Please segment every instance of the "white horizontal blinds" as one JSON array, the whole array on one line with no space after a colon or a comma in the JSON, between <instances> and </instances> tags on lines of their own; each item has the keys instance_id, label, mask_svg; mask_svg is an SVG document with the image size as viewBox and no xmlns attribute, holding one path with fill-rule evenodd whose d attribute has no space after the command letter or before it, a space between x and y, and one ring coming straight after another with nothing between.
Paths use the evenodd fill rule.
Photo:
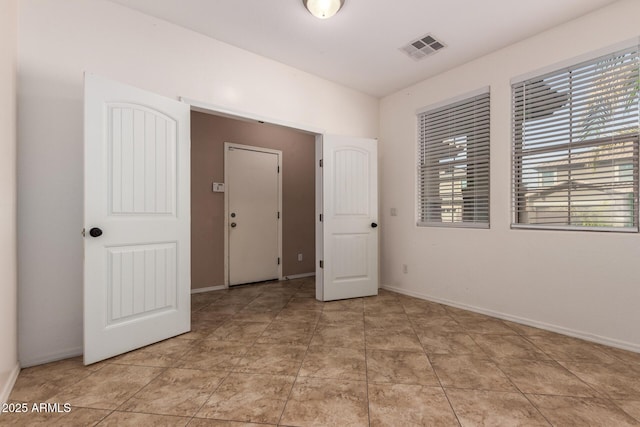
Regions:
<instances>
[{"instance_id":1,"label":"white horizontal blinds","mask_svg":"<svg viewBox=\"0 0 640 427\"><path fill-rule=\"evenodd\" d=\"M489 227L489 190L490 96L487 92L418 115L419 129L419 163L418 167L419 211L419 225L454 226L464 226L484 228Z\"/></svg>"},{"instance_id":2,"label":"white horizontal blinds","mask_svg":"<svg viewBox=\"0 0 640 427\"><path fill-rule=\"evenodd\" d=\"M639 62L638 48L634 47L519 83L512 85L513 107L513 190L514 223L528 226L619 230L624 231L636 230L638 225L638 146L639 124Z\"/></svg>"}]
</instances>

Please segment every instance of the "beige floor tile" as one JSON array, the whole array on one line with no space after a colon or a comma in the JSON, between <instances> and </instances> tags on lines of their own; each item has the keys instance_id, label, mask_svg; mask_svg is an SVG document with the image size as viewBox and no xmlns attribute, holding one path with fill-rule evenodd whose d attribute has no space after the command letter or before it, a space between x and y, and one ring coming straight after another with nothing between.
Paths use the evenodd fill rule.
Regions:
<instances>
[{"instance_id":1,"label":"beige floor tile","mask_svg":"<svg viewBox=\"0 0 640 427\"><path fill-rule=\"evenodd\" d=\"M497 319L482 320L478 320L462 318L463 319L457 318L458 323L464 328L467 333L472 334L508 335L515 335L517 332L510 328L503 322Z\"/></svg>"},{"instance_id":2,"label":"beige floor tile","mask_svg":"<svg viewBox=\"0 0 640 427\"><path fill-rule=\"evenodd\" d=\"M196 416L200 418L209 418L234 421L277 424L294 381L296 377L256 374L231 373L223 382L204 405Z\"/></svg>"},{"instance_id":3,"label":"beige floor tile","mask_svg":"<svg viewBox=\"0 0 640 427\"><path fill-rule=\"evenodd\" d=\"M372 329L366 329L366 343L367 349L391 350L404 351L424 351L420 342L417 336L413 330L399 331L380 330Z\"/></svg>"},{"instance_id":4,"label":"beige floor tile","mask_svg":"<svg viewBox=\"0 0 640 427\"><path fill-rule=\"evenodd\" d=\"M422 317L414 316L410 316L410 322L418 335L422 333L435 333L439 334L448 333L466 334L466 330L456 321L448 315L440 315L436 316Z\"/></svg>"},{"instance_id":5,"label":"beige floor tile","mask_svg":"<svg viewBox=\"0 0 640 427\"><path fill-rule=\"evenodd\" d=\"M212 339L224 341L232 341L248 343L253 343L264 331L270 323L260 322L261 323L249 322L227 321L208 336L208 339Z\"/></svg>"},{"instance_id":6,"label":"beige floor tile","mask_svg":"<svg viewBox=\"0 0 640 427\"><path fill-rule=\"evenodd\" d=\"M627 365L622 363L608 364L585 363L579 362L561 362L559 363L570 371L583 381L593 387L596 391L601 392L613 399L621 399L640 400L640 369L632 365Z\"/></svg>"},{"instance_id":7,"label":"beige floor tile","mask_svg":"<svg viewBox=\"0 0 640 427\"><path fill-rule=\"evenodd\" d=\"M331 379L307 378L298 378L294 386L281 420L280 424L291 426L345 426L368 426L367 392L365 382L340 381Z\"/></svg>"},{"instance_id":8,"label":"beige floor tile","mask_svg":"<svg viewBox=\"0 0 640 427\"><path fill-rule=\"evenodd\" d=\"M365 353L363 349L327 347L323 346L310 346L307 352L298 375L301 377L313 377L329 379L337 379L355 381L366 381L366 370Z\"/></svg>"},{"instance_id":9,"label":"beige floor tile","mask_svg":"<svg viewBox=\"0 0 640 427\"><path fill-rule=\"evenodd\" d=\"M368 388L370 427L403 426L455 426L459 425L443 391L438 387L428 387L417 385L395 384L369 384Z\"/></svg>"},{"instance_id":10,"label":"beige floor tile","mask_svg":"<svg viewBox=\"0 0 640 427\"><path fill-rule=\"evenodd\" d=\"M365 314L378 316L396 314L406 314L403 307L400 303L394 302L387 302L379 300L373 302L369 302L369 300L365 300L365 305L364 310Z\"/></svg>"},{"instance_id":11,"label":"beige floor tile","mask_svg":"<svg viewBox=\"0 0 640 427\"><path fill-rule=\"evenodd\" d=\"M330 311L324 310L321 314L319 321L320 325L364 325L364 316L362 311Z\"/></svg>"},{"instance_id":12,"label":"beige floor tile","mask_svg":"<svg viewBox=\"0 0 640 427\"><path fill-rule=\"evenodd\" d=\"M245 322L266 323L270 323L275 319L279 312L273 312L269 311L265 312L261 312L245 310L244 309L232 315L233 316L229 319L238 322Z\"/></svg>"},{"instance_id":13,"label":"beige floor tile","mask_svg":"<svg viewBox=\"0 0 640 427\"><path fill-rule=\"evenodd\" d=\"M354 299L334 301L324 303L323 308L323 312L335 311L346 312L352 312L363 313L364 309L364 300L361 298Z\"/></svg>"},{"instance_id":14,"label":"beige floor tile","mask_svg":"<svg viewBox=\"0 0 640 427\"><path fill-rule=\"evenodd\" d=\"M550 425L532 404L520 393L515 393L487 391L447 389L446 393L455 413L463 427L474 426L546 426Z\"/></svg>"},{"instance_id":15,"label":"beige floor tile","mask_svg":"<svg viewBox=\"0 0 640 427\"><path fill-rule=\"evenodd\" d=\"M375 315L365 314L365 326L367 330L372 329L378 330L382 333L386 332L403 331L413 331L413 327L411 324L407 315L403 313L401 314Z\"/></svg>"},{"instance_id":16,"label":"beige floor tile","mask_svg":"<svg viewBox=\"0 0 640 427\"><path fill-rule=\"evenodd\" d=\"M370 383L389 383L412 384L430 386L440 386L429 360L423 352L386 351L384 350L367 350L367 378Z\"/></svg>"},{"instance_id":17,"label":"beige floor tile","mask_svg":"<svg viewBox=\"0 0 640 427\"><path fill-rule=\"evenodd\" d=\"M183 369L169 369L161 374L117 409L123 411L150 413L181 416L193 416L228 374L228 372L223 372Z\"/></svg>"},{"instance_id":18,"label":"beige floor tile","mask_svg":"<svg viewBox=\"0 0 640 427\"><path fill-rule=\"evenodd\" d=\"M475 321L478 322L490 320L498 320L494 318L480 313L470 311L455 307L445 305L444 307L448 314L457 320L461 321L467 321L471 322Z\"/></svg>"},{"instance_id":19,"label":"beige floor tile","mask_svg":"<svg viewBox=\"0 0 640 427\"><path fill-rule=\"evenodd\" d=\"M218 300L208 305L205 309L195 312L193 315L203 320L218 320L222 316L229 316L234 314L243 309L246 306L243 304L235 304L227 302L228 301Z\"/></svg>"},{"instance_id":20,"label":"beige floor tile","mask_svg":"<svg viewBox=\"0 0 640 427\"><path fill-rule=\"evenodd\" d=\"M430 358L434 369L443 387L448 387L465 389L486 390L512 392L518 391L511 381L507 377L493 362L485 358L469 355L432 355Z\"/></svg>"},{"instance_id":21,"label":"beige floor tile","mask_svg":"<svg viewBox=\"0 0 640 427\"><path fill-rule=\"evenodd\" d=\"M597 347L607 354L613 357L622 361L622 362L638 366L640 366L640 353L638 353L621 349L603 346L599 345Z\"/></svg>"},{"instance_id":22,"label":"beige floor tile","mask_svg":"<svg viewBox=\"0 0 640 427\"><path fill-rule=\"evenodd\" d=\"M502 359L497 361L498 365L507 376L511 379L521 392L533 394L547 394L580 397L599 397L596 391L555 361L543 361L508 359Z\"/></svg>"},{"instance_id":23,"label":"beige floor tile","mask_svg":"<svg viewBox=\"0 0 640 427\"><path fill-rule=\"evenodd\" d=\"M321 313L320 311L308 310L297 310L293 309L285 308L278 314L275 320L287 322L303 323L308 324L315 325L320 317Z\"/></svg>"},{"instance_id":24,"label":"beige floor tile","mask_svg":"<svg viewBox=\"0 0 640 427\"><path fill-rule=\"evenodd\" d=\"M103 421L99 423L99 427L173 427L186 426L190 419L185 417L181 417L162 415L126 412L114 412L106 417Z\"/></svg>"},{"instance_id":25,"label":"beige floor tile","mask_svg":"<svg viewBox=\"0 0 640 427\"><path fill-rule=\"evenodd\" d=\"M297 375L299 369L307 349L307 346L301 346L274 344L254 344L245 354L233 370L239 372L281 375Z\"/></svg>"},{"instance_id":26,"label":"beige floor tile","mask_svg":"<svg viewBox=\"0 0 640 427\"><path fill-rule=\"evenodd\" d=\"M535 360L549 360L549 357L541 350L526 339L518 335L488 335L474 335L473 339L484 351L489 356L495 359L500 358L509 358Z\"/></svg>"},{"instance_id":27,"label":"beige floor tile","mask_svg":"<svg viewBox=\"0 0 640 427\"><path fill-rule=\"evenodd\" d=\"M137 350L132 351L108 360L111 363L133 365L159 367L167 367L176 366L180 359L190 350L193 345L191 341L179 338L173 338L158 343L147 346Z\"/></svg>"},{"instance_id":28,"label":"beige floor tile","mask_svg":"<svg viewBox=\"0 0 640 427\"><path fill-rule=\"evenodd\" d=\"M18 401L79 404L68 414L47 413L1 414L0 425L31 425L54 426L98 425L177 425L227 427L270 425L361 425L365 426L456 425L452 405L462 425L605 425L640 425L640 354L596 344L472 312L382 290L376 296L323 303L315 300L315 278L308 278L239 287L192 295L192 332L86 367L78 357L22 370L9 399Z\"/></svg>"},{"instance_id":29,"label":"beige floor tile","mask_svg":"<svg viewBox=\"0 0 640 427\"><path fill-rule=\"evenodd\" d=\"M193 369L214 370L230 370L238 363L249 347L246 343L210 340L199 340L193 347L178 363L177 367Z\"/></svg>"},{"instance_id":30,"label":"beige floor tile","mask_svg":"<svg viewBox=\"0 0 640 427\"><path fill-rule=\"evenodd\" d=\"M462 355L467 354L481 356L485 356L484 352L467 333L462 333L441 332L437 330L425 330L417 332L419 339L428 355L439 354L447 354Z\"/></svg>"},{"instance_id":31,"label":"beige floor tile","mask_svg":"<svg viewBox=\"0 0 640 427\"><path fill-rule=\"evenodd\" d=\"M613 402L622 409L628 414L634 418L640 423L640 400L619 400Z\"/></svg>"},{"instance_id":32,"label":"beige floor tile","mask_svg":"<svg viewBox=\"0 0 640 427\"><path fill-rule=\"evenodd\" d=\"M607 354L598 348L593 344L582 340L557 334L553 336L529 336L528 340L534 344L555 360L560 361L572 361L598 363L612 363L617 362L617 359Z\"/></svg>"},{"instance_id":33,"label":"beige floor tile","mask_svg":"<svg viewBox=\"0 0 640 427\"><path fill-rule=\"evenodd\" d=\"M212 320L198 320L196 321L192 320L191 327L191 331L184 334L178 336L177 338L193 340L205 339L205 338L223 324L226 320L228 316L225 316L224 319Z\"/></svg>"},{"instance_id":34,"label":"beige floor tile","mask_svg":"<svg viewBox=\"0 0 640 427\"><path fill-rule=\"evenodd\" d=\"M276 427L276 424L262 424L250 423L231 421L226 421L209 419L193 418L189 423L188 427Z\"/></svg>"},{"instance_id":35,"label":"beige floor tile","mask_svg":"<svg viewBox=\"0 0 640 427\"><path fill-rule=\"evenodd\" d=\"M364 326L359 324L335 325L330 325L322 324L317 327L310 345L317 346L337 347L363 349L365 344L364 335Z\"/></svg>"},{"instance_id":36,"label":"beige floor tile","mask_svg":"<svg viewBox=\"0 0 640 427\"><path fill-rule=\"evenodd\" d=\"M30 368L24 369L20 372L9 398L11 400L21 402L44 402L56 395L61 389L64 389L78 382L93 373L90 369L74 368L76 367L65 369L53 367L49 369L42 369L42 366L36 367L41 369Z\"/></svg>"},{"instance_id":37,"label":"beige floor tile","mask_svg":"<svg viewBox=\"0 0 640 427\"><path fill-rule=\"evenodd\" d=\"M558 396L528 395L529 398L533 403L553 425L564 426L591 426L595 427L606 426L614 426L618 427L629 426L639 426L638 422L621 410L612 402L605 399L581 398Z\"/></svg>"},{"instance_id":38,"label":"beige floor tile","mask_svg":"<svg viewBox=\"0 0 640 427\"><path fill-rule=\"evenodd\" d=\"M93 426L112 412L108 410L72 407L70 412L66 413L62 412L31 412L31 406L28 413L17 413L13 412L0 414L0 427L28 426L33 427L60 427L83 426Z\"/></svg>"},{"instance_id":39,"label":"beige floor tile","mask_svg":"<svg viewBox=\"0 0 640 427\"><path fill-rule=\"evenodd\" d=\"M543 336L553 337L559 335L559 334L553 332L538 328L518 323L503 320L502 322L510 328L519 334L525 336Z\"/></svg>"},{"instance_id":40,"label":"beige floor tile","mask_svg":"<svg viewBox=\"0 0 640 427\"><path fill-rule=\"evenodd\" d=\"M69 403L73 406L77 406L101 409L115 409L132 396L162 372L165 368L109 364L98 371L76 383L62 390L47 401Z\"/></svg>"},{"instance_id":41,"label":"beige floor tile","mask_svg":"<svg viewBox=\"0 0 640 427\"><path fill-rule=\"evenodd\" d=\"M402 305L406 314L412 316L422 316L445 315L449 315L443 305L427 301L417 299L413 298L409 298L401 301L401 305Z\"/></svg>"},{"instance_id":42,"label":"beige floor tile","mask_svg":"<svg viewBox=\"0 0 640 427\"><path fill-rule=\"evenodd\" d=\"M257 343L267 343L289 345L302 345L307 346L311 339L315 326L303 323L274 321L266 328L262 335L258 338Z\"/></svg>"},{"instance_id":43,"label":"beige floor tile","mask_svg":"<svg viewBox=\"0 0 640 427\"><path fill-rule=\"evenodd\" d=\"M296 310L312 310L321 311L324 303L313 298L300 298L294 297L287 303L286 308Z\"/></svg>"},{"instance_id":44,"label":"beige floor tile","mask_svg":"<svg viewBox=\"0 0 640 427\"><path fill-rule=\"evenodd\" d=\"M289 297L278 300L273 299L271 300L254 300L249 304L243 307L241 311L269 312L280 312L287 304Z\"/></svg>"}]
</instances>

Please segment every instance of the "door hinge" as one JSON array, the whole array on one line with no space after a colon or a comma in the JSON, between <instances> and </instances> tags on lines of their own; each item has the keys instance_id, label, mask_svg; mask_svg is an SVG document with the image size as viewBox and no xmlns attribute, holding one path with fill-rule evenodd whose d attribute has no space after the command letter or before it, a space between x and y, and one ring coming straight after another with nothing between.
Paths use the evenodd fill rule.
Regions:
<instances>
[{"instance_id":1,"label":"door hinge","mask_svg":"<svg viewBox=\"0 0 640 427\"><path fill-rule=\"evenodd\" d=\"M277 260L277 264L280 265L280 257L278 257Z\"/></svg>"},{"instance_id":2,"label":"door hinge","mask_svg":"<svg viewBox=\"0 0 640 427\"><path fill-rule=\"evenodd\" d=\"M277 219L280 219L280 213L278 210L277 215Z\"/></svg>"},{"instance_id":3,"label":"door hinge","mask_svg":"<svg viewBox=\"0 0 640 427\"><path fill-rule=\"evenodd\" d=\"M320 268L324 268L324 264L323 260L320 260L319 263Z\"/></svg>"},{"instance_id":4,"label":"door hinge","mask_svg":"<svg viewBox=\"0 0 640 427\"><path fill-rule=\"evenodd\" d=\"M321 214L319 214L319 221L322 222L323 220L323 215Z\"/></svg>"},{"instance_id":5,"label":"door hinge","mask_svg":"<svg viewBox=\"0 0 640 427\"><path fill-rule=\"evenodd\" d=\"M277 166L277 173L280 173L280 166Z\"/></svg>"},{"instance_id":6,"label":"door hinge","mask_svg":"<svg viewBox=\"0 0 640 427\"><path fill-rule=\"evenodd\" d=\"M319 167L323 167L323 159L320 159L319 162Z\"/></svg>"}]
</instances>

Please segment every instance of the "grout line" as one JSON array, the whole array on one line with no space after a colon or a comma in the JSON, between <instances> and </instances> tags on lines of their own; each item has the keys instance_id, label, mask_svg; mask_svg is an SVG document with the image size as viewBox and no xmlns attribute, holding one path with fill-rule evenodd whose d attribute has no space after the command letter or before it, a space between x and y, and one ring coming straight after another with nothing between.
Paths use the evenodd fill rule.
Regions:
<instances>
[{"instance_id":1,"label":"grout line","mask_svg":"<svg viewBox=\"0 0 640 427\"><path fill-rule=\"evenodd\" d=\"M324 311L324 303L319 317L318 315L315 321L314 328L301 361L288 394L283 408L277 423L278 426L281 426L282 418L285 412L293 391L293 389L299 377L299 373L308 353L312 342L318 327L320 317Z\"/></svg>"},{"instance_id":2,"label":"grout line","mask_svg":"<svg viewBox=\"0 0 640 427\"><path fill-rule=\"evenodd\" d=\"M445 397L454 416L460 427L462 424L459 419L458 415L453 407L449 397L435 368L432 359L429 354L424 347L424 346L417 333L414 325L411 321L411 315L406 312L404 305L400 302L406 315L409 320L409 324L417 338L420 344L423 351L429 362L431 368ZM448 316L458 323L456 319L447 312Z\"/></svg>"}]
</instances>

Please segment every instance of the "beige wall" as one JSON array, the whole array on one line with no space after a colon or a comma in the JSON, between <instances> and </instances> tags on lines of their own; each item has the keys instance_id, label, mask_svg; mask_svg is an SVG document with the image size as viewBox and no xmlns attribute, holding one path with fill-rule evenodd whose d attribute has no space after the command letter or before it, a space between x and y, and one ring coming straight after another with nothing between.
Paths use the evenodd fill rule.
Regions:
<instances>
[{"instance_id":1,"label":"beige wall","mask_svg":"<svg viewBox=\"0 0 640 427\"><path fill-rule=\"evenodd\" d=\"M0 403L5 402L19 369L17 357L17 295L16 224L16 94L17 0L0 1Z\"/></svg>"},{"instance_id":2,"label":"beige wall","mask_svg":"<svg viewBox=\"0 0 640 427\"><path fill-rule=\"evenodd\" d=\"M623 0L381 99L380 125L382 184L382 284L400 291L635 350L640 352L640 312L638 308L640 271L639 252L640 234L524 230L511 230L511 79L543 69L551 70L578 61L578 57L639 37L640 0ZM484 230L416 227L416 110L487 86L491 87L491 228ZM398 216L390 216L390 208L397 208ZM402 264L408 264L408 274L402 272Z\"/></svg>"},{"instance_id":3,"label":"beige wall","mask_svg":"<svg viewBox=\"0 0 640 427\"><path fill-rule=\"evenodd\" d=\"M282 165L283 199L283 275L287 276L314 272L315 260L315 237L314 232L315 210L315 137L311 135L283 127L221 117L192 111L191 129L192 147L191 151L192 191L192 289L224 285L224 194L211 192L211 182L224 182L224 143L229 142L283 151ZM297 253L303 253L303 261L297 261Z\"/></svg>"}]
</instances>

